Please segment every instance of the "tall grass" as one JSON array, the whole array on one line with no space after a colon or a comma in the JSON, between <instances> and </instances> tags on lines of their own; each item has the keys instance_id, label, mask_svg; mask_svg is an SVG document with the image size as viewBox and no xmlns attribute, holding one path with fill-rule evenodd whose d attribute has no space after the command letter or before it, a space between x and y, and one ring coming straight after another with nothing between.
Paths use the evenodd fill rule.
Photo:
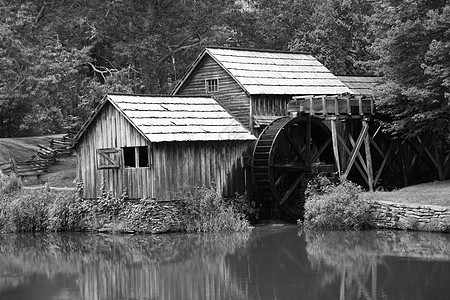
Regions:
<instances>
[{"instance_id":1,"label":"tall grass","mask_svg":"<svg viewBox=\"0 0 450 300\"><path fill-rule=\"evenodd\" d=\"M249 230L249 222L244 213L240 212L238 207L233 205L233 201L226 201L214 187L200 187L190 194L184 202L182 229L187 232L192 232L201 233L199 232L245 231Z\"/></svg>"},{"instance_id":2,"label":"tall grass","mask_svg":"<svg viewBox=\"0 0 450 300\"><path fill-rule=\"evenodd\" d=\"M243 211L251 211L246 203L246 199L242 197L236 197L233 202L224 200L214 188L199 188L196 193L189 195L185 201L174 203L165 203L147 199L142 199L138 201L127 201L125 194L118 198L111 197L110 193L105 193L98 199L83 200L75 192L60 191L9 189L5 192L0 193L0 232L67 231L96 231L119 232L154 233L173 231L199 232L244 231L249 230L249 223Z\"/></svg>"}]
</instances>

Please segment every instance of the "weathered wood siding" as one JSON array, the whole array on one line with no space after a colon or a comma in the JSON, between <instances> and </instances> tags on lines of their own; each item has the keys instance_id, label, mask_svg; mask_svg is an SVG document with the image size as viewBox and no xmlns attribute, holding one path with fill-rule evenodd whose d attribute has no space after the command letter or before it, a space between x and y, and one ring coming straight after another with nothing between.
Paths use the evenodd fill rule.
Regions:
<instances>
[{"instance_id":1,"label":"weathered wood siding","mask_svg":"<svg viewBox=\"0 0 450 300\"><path fill-rule=\"evenodd\" d=\"M160 143L154 144L153 160L153 164L155 172L155 197L160 200L171 200L180 199L187 192L192 191L195 187L208 186L214 186L225 196L232 196L237 192L241 194L245 192L246 184L243 154L251 147L251 142L246 141L242 142L234 141L207 142L192 142Z\"/></svg>"},{"instance_id":2,"label":"weathered wood siding","mask_svg":"<svg viewBox=\"0 0 450 300\"><path fill-rule=\"evenodd\" d=\"M219 79L219 91L216 93L212 93L217 101L224 107L242 124L248 129L251 129L250 97L245 92L233 78L218 64L209 56L207 54L198 65L177 93L177 95L197 95L206 93L205 86L205 80L217 78Z\"/></svg>"},{"instance_id":3,"label":"weathered wood siding","mask_svg":"<svg viewBox=\"0 0 450 300\"><path fill-rule=\"evenodd\" d=\"M254 115L279 116L287 116L287 106L288 102L292 100L292 95L252 95L252 111Z\"/></svg>"},{"instance_id":4,"label":"weathered wood siding","mask_svg":"<svg viewBox=\"0 0 450 300\"><path fill-rule=\"evenodd\" d=\"M78 166L78 178L84 183L84 190L83 197L88 198L95 198L101 195L101 187L104 181L106 190L112 192L115 197L120 196L125 187L130 198L152 197L152 191L151 168L123 168L123 157L120 152L119 158L120 160L120 168L114 169L97 169L97 149L110 148L116 148L140 146L148 146L149 142L130 124L120 112L109 103L107 103L89 127L87 131L82 137L77 146Z\"/></svg>"}]
</instances>

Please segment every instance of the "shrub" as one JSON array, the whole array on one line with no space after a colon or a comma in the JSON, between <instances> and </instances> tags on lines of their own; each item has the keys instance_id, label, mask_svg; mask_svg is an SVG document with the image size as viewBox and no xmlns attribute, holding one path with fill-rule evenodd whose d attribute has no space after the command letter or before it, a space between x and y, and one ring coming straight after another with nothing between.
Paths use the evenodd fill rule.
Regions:
<instances>
[{"instance_id":1,"label":"shrub","mask_svg":"<svg viewBox=\"0 0 450 300\"><path fill-rule=\"evenodd\" d=\"M249 229L249 223L244 214L234 211L232 203L227 203L216 189L212 187L203 187L197 189L185 199L184 204L182 225L182 229L188 232L208 232L231 231L245 231Z\"/></svg>"},{"instance_id":2,"label":"shrub","mask_svg":"<svg viewBox=\"0 0 450 300\"><path fill-rule=\"evenodd\" d=\"M22 184L20 178L18 177L13 173L9 175L4 175L0 170L0 195L5 194L9 194L17 192L22 188Z\"/></svg>"},{"instance_id":3,"label":"shrub","mask_svg":"<svg viewBox=\"0 0 450 300\"><path fill-rule=\"evenodd\" d=\"M259 217L259 211L256 207L255 203L249 201L246 194L242 195L240 195L236 193L236 194L233 198L229 199L230 204L233 208L233 209L236 213L243 214L250 223L255 223L258 221Z\"/></svg>"},{"instance_id":4,"label":"shrub","mask_svg":"<svg viewBox=\"0 0 450 300\"><path fill-rule=\"evenodd\" d=\"M343 179L338 184L334 184L325 177L321 176L312 180L308 185L306 196L304 222L304 226L308 228L321 229L346 230L351 229L360 229L366 224L370 217L369 204L360 198L362 188L347 180Z\"/></svg>"}]
</instances>

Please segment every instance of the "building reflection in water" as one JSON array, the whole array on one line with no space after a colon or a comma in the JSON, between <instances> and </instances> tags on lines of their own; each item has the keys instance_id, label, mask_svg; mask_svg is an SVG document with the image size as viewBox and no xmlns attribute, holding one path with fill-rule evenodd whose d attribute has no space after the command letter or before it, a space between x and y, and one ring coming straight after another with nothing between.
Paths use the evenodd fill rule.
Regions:
<instances>
[{"instance_id":1,"label":"building reflection in water","mask_svg":"<svg viewBox=\"0 0 450 300\"><path fill-rule=\"evenodd\" d=\"M231 279L230 267L226 264L225 256L235 252L237 247L244 247L250 233L238 233L222 235L181 235L177 234L136 236L90 235L46 235L30 236L18 235L0 236L0 299L2 299L2 291L29 285L32 280L28 274L45 274L50 281L55 279L60 274L71 274L75 276L66 276L67 280L73 282L75 277L77 291L74 291L75 286L67 282L62 284L54 298L65 299L64 294L73 295L81 299L97 300L102 299L246 299L245 295Z\"/></svg>"},{"instance_id":2,"label":"building reflection in water","mask_svg":"<svg viewBox=\"0 0 450 300\"><path fill-rule=\"evenodd\" d=\"M299 231L299 235L304 235L307 242L307 248L308 258L313 268L321 271L323 275L321 285L325 288L333 282L340 281L339 294L339 299L442 299L446 299L443 292L449 294L443 283L450 278L450 236L445 234L399 231L366 231L362 232L348 231L307 232ZM434 286L426 281L433 281L438 285ZM409 295L402 298L401 295ZM425 273L429 275L424 278ZM397 295L392 297L387 295Z\"/></svg>"},{"instance_id":3,"label":"building reflection in water","mask_svg":"<svg viewBox=\"0 0 450 300\"><path fill-rule=\"evenodd\" d=\"M450 235L399 231L325 232L300 231L296 226L259 227L248 233L201 235L175 234L158 235L36 234L0 235L0 300L84 299L88 300L115 299L141 300L156 299L256 299L309 299L313 300L340 299L450 299L448 284L450 276Z\"/></svg>"}]
</instances>

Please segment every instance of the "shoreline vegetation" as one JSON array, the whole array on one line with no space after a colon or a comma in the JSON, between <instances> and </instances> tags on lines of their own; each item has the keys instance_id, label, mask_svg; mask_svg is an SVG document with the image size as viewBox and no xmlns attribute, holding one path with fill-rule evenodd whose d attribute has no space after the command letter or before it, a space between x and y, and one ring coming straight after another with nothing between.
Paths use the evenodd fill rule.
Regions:
<instances>
[{"instance_id":1,"label":"shoreline vegetation","mask_svg":"<svg viewBox=\"0 0 450 300\"><path fill-rule=\"evenodd\" d=\"M106 191L101 199L82 200L70 189L75 188L75 157L64 157L44 176L48 186L56 189L46 190L35 186L32 180L20 180L10 177L5 185L5 175L0 181L0 231L93 231L123 233L158 233L174 231L197 232L232 231L246 231L257 219L257 210L249 204L245 196L238 196L230 200L224 199L212 188L202 188L194 195L190 195L184 202L161 202L145 199L138 201L124 201L125 197L114 200ZM316 203L307 200L305 218L301 223L305 227L309 221L309 227L327 229L365 229L368 216L364 202L350 200L360 198L367 202L389 202L407 205L437 206L450 208L450 180L426 183L391 191L364 192L350 182L333 187L328 184L322 179L317 179L311 183L307 196L309 200L314 198ZM34 151L32 145L47 140L49 136L15 139L1 139L0 156L4 159L9 155L28 155ZM400 229L436 231L450 226L450 222L420 229L412 220L409 226L404 226ZM311 226L310 220L321 211L325 213L320 216L324 226ZM332 219L339 225L327 226ZM323 199L328 200L329 206L324 205ZM29 147L31 151L21 151ZM24 157L15 157L20 160Z\"/></svg>"},{"instance_id":2,"label":"shoreline vegetation","mask_svg":"<svg viewBox=\"0 0 450 300\"><path fill-rule=\"evenodd\" d=\"M333 183L325 177L320 176L309 182L306 192L305 215L304 221L298 221L299 225L308 229L331 230L357 230L367 228L394 229L442 232L450 233L450 201L448 197L450 189L450 181L435 182L422 184L388 192L365 192L357 185L342 178L338 184Z\"/></svg>"},{"instance_id":3,"label":"shoreline vegetation","mask_svg":"<svg viewBox=\"0 0 450 300\"><path fill-rule=\"evenodd\" d=\"M198 188L195 193L188 195L184 201L160 202L149 199L143 199L136 201L127 200L125 194L119 198L113 198L108 192L104 192L100 199L82 199L72 191L32 190L22 189L18 177L2 175L0 179L0 232L53 232L72 231L76 232L87 231L119 233L155 233L178 232L196 233L213 232L244 232L250 230L250 223L248 219L251 215L256 215L256 211L247 204L246 196L237 196L232 199L225 199L213 188Z\"/></svg>"}]
</instances>

